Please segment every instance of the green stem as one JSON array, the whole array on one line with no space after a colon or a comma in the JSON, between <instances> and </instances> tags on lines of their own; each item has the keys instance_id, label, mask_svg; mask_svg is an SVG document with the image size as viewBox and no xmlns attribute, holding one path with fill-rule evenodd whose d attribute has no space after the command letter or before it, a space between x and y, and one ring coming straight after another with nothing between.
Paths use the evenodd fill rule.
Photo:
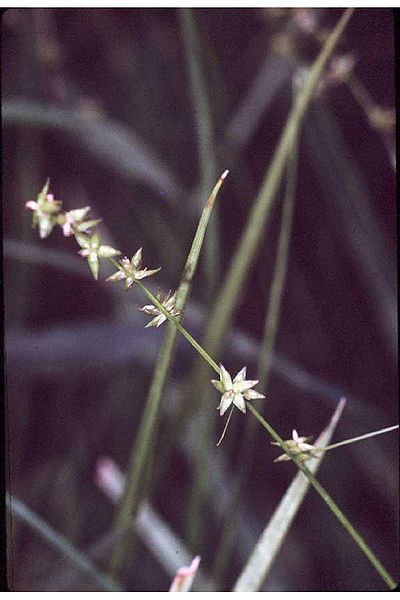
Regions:
<instances>
[{"instance_id":1,"label":"green stem","mask_svg":"<svg viewBox=\"0 0 400 600\"><path fill-rule=\"evenodd\" d=\"M327 62L355 9L350 8L344 11L310 70L304 85L297 95L295 103L288 117L285 127L258 194L253 204L245 227L231 261L229 269L220 291L215 300L212 313L208 321L202 344L208 348L211 354L218 355L225 340L225 335L233 316L234 311L241 299L245 289L245 282L251 270L251 264L265 230L266 223L271 213L273 203L302 121ZM203 494L206 479L205 448L209 445L212 434L213 421L206 411L201 410L206 401L206 393L204 387L204 373L203 366L196 362L192 372L191 381L197 392L196 397L190 396L184 406L188 412L200 411L196 421L198 441L196 443L199 449L196 455L194 467L194 482L191 492L192 499L188 522L191 528L190 543L199 545L201 527L197 524L205 513L204 504L206 493Z\"/></svg>"},{"instance_id":2,"label":"green stem","mask_svg":"<svg viewBox=\"0 0 400 600\"><path fill-rule=\"evenodd\" d=\"M276 150L260 190L254 202L246 225L237 248L232 259L230 267L222 288L216 300L214 310L208 324L204 339L214 353L218 352L231 319L244 287L245 280L249 273L251 263L265 228L266 220L270 214L273 201L289 156L290 156L300 125L329 56L331 55L354 10L350 8L344 12L310 71L309 76L303 88L297 96L295 104L290 114Z\"/></svg>"},{"instance_id":3,"label":"green stem","mask_svg":"<svg viewBox=\"0 0 400 600\"><path fill-rule=\"evenodd\" d=\"M6 505L12 516L28 525L34 531L40 535L47 543L61 554L79 570L85 573L91 577L101 589L108 591L121 591L121 589L115 582L100 571L94 563L93 563L66 539L52 528L35 513L13 495L7 493L6 498ZM10 545L12 542L12 538L10 534Z\"/></svg>"},{"instance_id":4,"label":"green stem","mask_svg":"<svg viewBox=\"0 0 400 600\"><path fill-rule=\"evenodd\" d=\"M281 224L275 263L267 305L268 309L265 320L264 333L259 355L257 369L258 389L266 394L279 320L281 302L286 276L288 261L297 176L298 152L298 136L296 136L293 145L292 153L288 161L287 169L285 194L282 206ZM240 490L244 488L250 472L250 465L254 450L254 440L257 433L255 419L247 419L246 422L242 445L241 459L239 467L238 480L224 524L214 565L214 577L217 581L221 581L234 549L235 531L231 524L236 522L240 495ZM260 409L263 404L259 404Z\"/></svg>"},{"instance_id":5,"label":"green stem","mask_svg":"<svg viewBox=\"0 0 400 600\"><path fill-rule=\"evenodd\" d=\"M146 295L157 308L174 324L177 329L189 342L193 347L212 368L219 374L220 370L217 363L210 356L193 337L176 319L177 318L172 317L162 304L158 300L140 281L137 281L136 284Z\"/></svg>"},{"instance_id":6,"label":"green stem","mask_svg":"<svg viewBox=\"0 0 400 600\"><path fill-rule=\"evenodd\" d=\"M160 405L166 380L174 357L176 337L178 333L177 324L183 317L185 305L190 292L192 280L196 269L208 224L218 192L228 173L226 170L214 187L203 209L176 294L176 309L180 311L179 318L172 324L168 326L159 351L157 360L138 431L130 455L126 487L117 511L115 522L116 529L126 531L128 535L122 535L113 552L109 567L111 574L116 575L119 571L127 551L127 546L130 542L130 553L133 547L133 538L128 526L135 516L137 512L140 500L148 496L150 492L150 471L149 464L153 458ZM151 301L162 310L166 310L151 293L143 286L144 293L149 293ZM111 260L112 264L128 273L121 263Z\"/></svg>"},{"instance_id":7,"label":"green stem","mask_svg":"<svg viewBox=\"0 0 400 600\"><path fill-rule=\"evenodd\" d=\"M323 452L342 446L349 444L378 435L388 432L392 431L399 428L399 425L395 425L383 429L365 434L349 439L321 448L317 448L311 452L314 454L317 450L319 452Z\"/></svg>"},{"instance_id":8,"label":"green stem","mask_svg":"<svg viewBox=\"0 0 400 600\"><path fill-rule=\"evenodd\" d=\"M217 169L217 162L214 149L215 145L213 132L212 115L204 74L201 62L201 47L193 10L189 8L183 8L177 11L181 21L192 100L194 117L196 128L200 178L199 190L195 193L201 198L215 180ZM212 298L220 279L220 259L218 209L216 209L209 225L205 244L204 253L206 261L205 272L207 287L207 299Z\"/></svg>"}]
</instances>

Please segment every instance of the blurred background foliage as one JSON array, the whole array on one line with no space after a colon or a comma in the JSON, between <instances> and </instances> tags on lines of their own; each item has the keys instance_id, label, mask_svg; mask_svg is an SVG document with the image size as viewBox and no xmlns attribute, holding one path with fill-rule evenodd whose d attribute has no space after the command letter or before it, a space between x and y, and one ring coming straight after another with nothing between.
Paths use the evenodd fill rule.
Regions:
<instances>
[{"instance_id":1,"label":"blurred background foliage","mask_svg":"<svg viewBox=\"0 0 400 600\"><path fill-rule=\"evenodd\" d=\"M40 242L23 203L36 197L46 178L66 209L89 205L102 222L102 236L129 257L141 245L149 267L163 266L157 280L166 289L176 288L208 190L201 189L198 143L182 22L178 9L9 9L2 16L3 201L7 451L7 488L83 552L92 552L111 529L114 508L94 483L98 458L109 456L125 470L142 411L163 330L145 330L139 291L128 294L103 282L109 271L105 264L97 284L71 241L57 232ZM294 427L304 435L318 435L343 395L349 400L335 437L340 440L398 422L397 391L396 226L394 135L394 20L390 9L359 9L353 16L303 123L299 151L299 166L288 271L264 413L285 438ZM217 281L210 280L206 258L201 259L184 325L200 338L220 280L226 270L290 110L293 83L317 55L323 35L339 20L340 9L193 9L212 126L210 157L214 157L217 177L225 168L231 171L217 202L212 231ZM392 434L329 453L318 476L392 574L398 577L398 446ZM265 591L380 590L385 586L313 491L309 493L265 585ZM159 439L168 439L173 448L164 471L157 473L157 458L164 450L157 446L151 504L179 537L185 540L195 447L189 434L197 425L191 417L177 432L174 420L195 355L182 338L163 402ZM236 518L231 524L237 544L218 589L229 590L295 472L292 465L273 465L274 452L265 433L257 430L252 464ZM251 375L256 369L280 224L280 191L221 356L232 372L247 364ZM14 518L9 529L9 586L14 590L96 590L96 584L69 564L28 527ZM211 477L202 544L189 550L201 554L203 571L212 575L223 523L220 505L228 499L240 464L243 419L236 418L221 448L210 447L217 468ZM167 591L172 576L139 539L125 570L123 584L126 590ZM108 548L92 555L100 568L108 564ZM210 393L210 411L217 398Z\"/></svg>"}]
</instances>

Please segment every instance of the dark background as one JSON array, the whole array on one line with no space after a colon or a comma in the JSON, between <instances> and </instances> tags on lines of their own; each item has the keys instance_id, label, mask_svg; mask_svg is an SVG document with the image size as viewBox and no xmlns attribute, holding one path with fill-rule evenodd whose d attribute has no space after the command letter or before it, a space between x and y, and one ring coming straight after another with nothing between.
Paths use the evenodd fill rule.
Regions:
<instances>
[{"instance_id":1,"label":"dark background","mask_svg":"<svg viewBox=\"0 0 400 600\"><path fill-rule=\"evenodd\" d=\"M2 18L3 202L7 446L7 488L84 552L110 529L114 509L93 482L97 459L108 455L125 470L163 331L143 328L141 293L128 294L104 282L108 267L102 267L99 282L94 282L72 239L64 239L59 230L41 242L23 205L36 196L49 176L53 193L70 209L87 205L103 220L102 236L129 256L143 245L146 265L163 267L157 281L166 289L177 285L199 216L199 167L196 130L179 11L172 9L11 9ZM365 92L360 104L348 83L332 79L311 103L301 135L297 191L288 271L265 415L285 438L294 427L303 434L315 436L323 429L343 394L349 401L335 435L337 441L397 423L396 214L394 156L394 36L392 11L385 9L356 9L335 54L355 60L352 75ZM218 201L222 276L226 271L290 110L293 72L312 63L320 47L314 36L301 29L297 9L248 9L194 9L194 16L201 42L201 55L213 120L217 171L231 170ZM398 447L395 432L327 454L319 478L392 575L398 579ZM313 490L298 515L264 588L271 591L385 590L383 582ZM254 442L254 462L241 498L238 532L247 531L249 541L239 540L220 589L230 590L247 557L295 472L293 465L272 464L276 454L261 430ZM253 374L262 333L280 223L280 202L276 202L251 271L221 360L236 370L246 363ZM157 481L151 502L179 536L185 537L193 454L173 428L174 402L194 360L194 353L182 339L163 407L161 432L177 440L166 472ZM12 573L8 583L13 591L97 589L78 572L65 583L67 564L26 526L14 522L10 541ZM143 547L122 581L126 590L166 591L172 579ZM199 338L212 298L201 259L184 323ZM203 547L191 548L202 556L202 568L211 574L222 526L215 497L209 497ZM220 451L228 462L220 478L221 494L235 477L240 460L241 420L236 418ZM332 29L342 12L335 9L310 9L317 31ZM387 123L377 127L370 119L377 106Z\"/></svg>"}]
</instances>

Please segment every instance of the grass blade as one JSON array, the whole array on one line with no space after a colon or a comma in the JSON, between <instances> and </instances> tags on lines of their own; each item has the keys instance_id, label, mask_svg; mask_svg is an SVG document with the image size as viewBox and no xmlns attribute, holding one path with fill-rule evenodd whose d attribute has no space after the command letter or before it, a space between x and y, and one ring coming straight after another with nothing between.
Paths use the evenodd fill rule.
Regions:
<instances>
[{"instance_id":1,"label":"grass blade","mask_svg":"<svg viewBox=\"0 0 400 600\"><path fill-rule=\"evenodd\" d=\"M297 96L295 104L290 114L260 191L256 198L236 251L232 259L230 268L222 288L216 300L215 307L208 324L202 345L213 356L219 355L224 337L235 308L240 300L245 281L249 273L251 264L264 230L266 221L270 213L275 195L282 178L286 164L299 130L300 124L311 100L314 91L326 64L355 9L350 8L345 10L310 70L308 77L302 89ZM204 447L209 444L212 437L212 425L210 412L199 410L198 441L199 448L195 469L195 477L190 505L190 516L188 520L192 525L189 540L191 546L199 541L201 527L194 519L194 515L200 516L204 513L202 505L206 494L204 486L207 479L204 461ZM196 401L200 410L204 396L204 387L207 377L203 362L197 361L192 376L192 389L197 389ZM193 410L193 405L187 399L188 409Z\"/></svg>"},{"instance_id":2,"label":"grass blade","mask_svg":"<svg viewBox=\"0 0 400 600\"><path fill-rule=\"evenodd\" d=\"M219 190L227 174L225 170L209 197L203 210L198 226L186 263L177 293L176 308L182 312L181 317L177 319L178 328L171 323L169 323L161 346L138 434L132 449L127 478L127 484L115 521L115 528L127 528L128 523L135 517L141 496L140 492L145 475L146 468L152 452L157 424L160 404L165 384L174 355L176 338L179 327L179 322L182 318L186 302L190 292L192 280L196 269L208 222ZM118 573L121 564L125 546L127 541L126 536L122 536L113 554L110 566L111 573Z\"/></svg>"},{"instance_id":3,"label":"grass blade","mask_svg":"<svg viewBox=\"0 0 400 600\"><path fill-rule=\"evenodd\" d=\"M196 128L199 160L200 178L199 191L195 194L203 198L217 177L217 164L210 105L206 87L206 83L201 63L201 47L192 8L183 8L178 11L182 26L185 49ZM204 246L206 284L208 288L208 298L212 297L219 281L220 261L219 240L218 211L216 208L209 224Z\"/></svg>"},{"instance_id":4,"label":"grass blade","mask_svg":"<svg viewBox=\"0 0 400 600\"><path fill-rule=\"evenodd\" d=\"M396 585L394 580L359 533L353 526L330 495L315 477L308 467L294 455L292 453L291 459L304 474L331 511L346 530L380 576L385 582L389 589L393 589ZM247 407L253 415L258 421L268 432L285 452L290 455L290 451L286 443L278 434L274 429L258 412L250 402L247 402Z\"/></svg>"},{"instance_id":5,"label":"grass blade","mask_svg":"<svg viewBox=\"0 0 400 600\"><path fill-rule=\"evenodd\" d=\"M373 208L373 201L366 182L352 155L333 113L326 103L321 102L318 110L312 110L311 119L304 122L304 139L309 149L310 157L322 186L329 191L325 196L326 205L338 221L338 225L349 255L353 257L354 263L367 292L370 296L371 306L375 311L377 322L393 352L397 357L397 323L395 269L394 257L389 255L387 244L379 223L374 217Z\"/></svg>"},{"instance_id":6,"label":"grass blade","mask_svg":"<svg viewBox=\"0 0 400 600\"><path fill-rule=\"evenodd\" d=\"M22 521L39 534L47 543L58 551L81 571L89 575L92 579L102 590L111 591L123 591L111 579L104 574L100 572L97 568L89 559L73 546L60 534L52 528L22 502L10 494L6 495L6 505L12 516ZM10 544L12 543L10 534Z\"/></svg>"},{"instance_id":7,"label":"grass blade","mask_svg":"<svg viewBox=\"0 0 400 600\"><path fill-rule=\"evenodd\" d=\"M112 169L123 177L143 182L157 192L162 192L173 206L177 200L187 196L187 192L178 184L176 178L148 146L131 130L114 121L102 119L93 120L84 116L79 110L62 109L27 100L13 99L3 100L2 106L3 126L22 126L59 131L70 136L93 156L107 167Z\"/></svg>"},{"instance_id":8,"label":"grass blade","mask_svg":"<svg viewBox=\"0 0 400 600\"><path fill-rule=\"evenodd\" d=\"M236 251L231 262L231 267L218 298L206 334L212 344L203 344L210 349L210 353L216 355L215 348L219 348L220 344L238 301L252 260L264 229L266 220L270 212L275 194L282 178L286 163L292 149L303 116L312 98L313 93L325 66L352 14L355 9L347 9L329 37L322 51L310 70L308 78L302 90L298 95L294 106L291 112L271 164L266 175L260 191L255 200L252 210Z\"/></svg>"},{"instance_id":9,"label":"grass blade","mask_svg":"<svg viewBox=\"0 0 400 600\"><path fill-rule=\"evenodd\" d=\"M259 383L258 388L266 395L279 319L281 302L286 276L289 251L297 176L298 145L296 140L293 147L293 151L288 164L286 188L282 209L281 225L273 276L267 305L268 309L265 320L264 337L262 342L258 359L257 376ZM214 571L216 580L221 581L232 552L235 538L235 530L231 524L237 522L237 512L240 496L240 491L245 488L249 471L249 465L252 457L254 445L253 441L256 433L256 419L246 419L245 432L242 444L242 451L236 492L232 498L229 514L225 521L223 531L215 561ZM259 403L259 411L263 405Z\"/></svg>"},{"instance_id":10,"label":"grass blade","mask_svg":"<svg viewBox=\"0 0 400 600\"><path fill-rule=\"evenodd\" d=\"M246 565L235 584L233 591L259 591L262 587L265 580L276 558L310 486L309 482L302 472L298 472L279 504L258 541ZM318 439L318 445L327 445L333 434L346 402L342 399L326 429L322 432ZM320 457L308 460L308 468L315 475L321 463Z\"/></svg>"}]
</instances>

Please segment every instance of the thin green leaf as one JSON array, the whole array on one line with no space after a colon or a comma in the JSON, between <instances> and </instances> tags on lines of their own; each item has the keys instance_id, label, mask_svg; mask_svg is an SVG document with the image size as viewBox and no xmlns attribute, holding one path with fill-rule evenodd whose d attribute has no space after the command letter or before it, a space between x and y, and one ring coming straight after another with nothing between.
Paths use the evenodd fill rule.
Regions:
<instances>
[{"instance_id":1,"label":"thin green leaf","mask_svg":"<svg viewBox=\"0 0 400 600\"><path fill-rule=\"evenodd\" d=\"M190 293L192 280L196 269L208 222L219 190L228 172L225 170L210 195L203 210L177 292L175 307L181 312L179 317L173 319L173 324L169 322L159 353L137 437L132 449L125 492L118 510L115 522L116 527L126 527L128 523L136 514L140 497L140 492L145 475L146 468L152 453L159 412L159 408L165 384L174 355L177 331L180 331L183 335L191 337L180 325L180 321L183 317L185 305ZM111 561L110 568L113 573L118 572L123 556L127 537L123 536L117 545ZM157 300L139 281L138 286L145 292L152 302L156 306L165 314L165 309ZM189 339L190 343L197 342ZM170 317L167 311L166 316Z\"/></svg>"},{"instance_id":2,"label":"thin green leaf","mask_svg":"<svg viewBox=\"0 0 400 600\"><path fill-rule=\"evenodd\" d=\"M286 187L282 208L281 224L273 275L267 304L268 308L265 319L264 334L258 359L257 371L258 389L267 394L268 383L280 313L281 300L285 282L288 262L297 176L298 150L298 140L296 139L293 145L291 156L287 166ZM257 423L256 419L246 419L237 486L228 511L215 560L214 575L217 581L222 581L223 575L233 551L236 531L232 524L237 522L237 512L239 507L240 491L245 488L250 471L249 466L254 450L254 440L257 434L256 427ZM259 411L265 402L264 400L257 403Z\"/></svg>"},{"instance_id":3,"label":"thin green leaf","mask_svg":"<svg viewBox=\"0 0 400 600\"><path fill-rule=\"evenodd\" d=\"M338 442L331 445L319 448L320 452L325 452L342 446L351 444L360 441L386 433L394 430L399 428L399 425L395 425L377 431L371 432L349 439Z\"/></svg>"},{"instance_id":4,"label":"thin green leaf","mask_svg":"<svg viewBox=\"0 0 400 600\"><path fill-rule=\"evenodd\" d=\"M106 168L110 168L124 177L143 182L153 189L164 194L167 201L172 205L188 194L179 183L175 174L170 172L166 166L156 155L155 151L134 132L116 121L103 118L94 120L87 117L78 110L62 109L29 100L15 99L10 99L2 103L3 126L26 126L34 129L45 130L49 129L65 134L82 147L91 155L95 156Z\"/></svg>"},{"instance_id":5,"label":"thin green leaf","mask_svg":"<svg viewBox=\"0 0 400 600\"><path fill-rule=\"evenodd\" d=\"M255 200L237 249L231 261L231 266L217 301L207 329L204 346L210 349L211 355L217 355L234 310L239 301L245 280L250 272L250 266L262 235L265 231L265 224L271 210L275 194L282 178L287 161L298 133L299 126L311 100L316 86L325 66L348 22L354 10L350 7L344 13L327 40L320 54L311 68L307 79L302 90L298 94L295 104L289 116L274 156L266 175L260 191Z\"/></svg>"},{"instance_id":6,"label":"thin green leaf","mask_svg":"<svg viewBox=\"0 0 400 600\"><path fill-rule=\"evenodd\" d=\"M240 300L246 279L250 273L252 261L262 236L265 231L265 223L270 214L276 192L280 183L303 117L311 101L314 91L326 64L355 9L349 8L343 14L325 43L323 48L310 70L307 80L298 94L293 108L290 114L260 191L256 198L236 251L232 258L230 268L222 288L217 298L214 311L211 315L202 344L212 356L218 356L235 308ZM197 389L196 401L199 413L198 422L199 449L195 466L194 484L192 490L188 522L192 524L190 535L189 544L198 543L201 530L200 523L195 527L196 522L192 516L205 514L200 492L204 487L204 481L206 477L204 459L204 449L213 437L213 428L210 413L201 409L204 399L209 397L205 392L206 375L203 362L197 361L192 374L192 388ZM187 409L193 411L193 406L189 397L186 403ZM202 493L204 500L206 494Z\"/></svg>"},{"instance_id":7,"label":"thin green leaf","mask_svg":"<svg viewBox=\"0 0 400 600\"><path fill-rule=\"evenodd\" d=\"M108 591L123 591L108 577L99 571L95 565L84 555L60 534L53 529L43 520L31 510L22 502L10 494L6 494L6 505L12 516L20 520L25 523L42 537L47 543L58 551L67 559L76 566L76 568L89 575L96 584L102 589Z\"/></svg>"},{"instance_id":8,"label":"thin green leaf","mask_svg":"<svg viewBox=\"0 0 400 600\"><path fill-rule=\"evenodd\" d=\"M311 484L302 472L298 472L273 514L268 524L259 539L245 567L241 573L232 591L260 591L265 580L276 558ZM328 444L333 434L346 402L342 399L326 429L322 432L318 439L320 445ZM315 474L320 466L322 457L310 459L307 464L310 471Z\"/></svg>"},{"instance_id":9,"label":"thin green leaf","mask_svg":"<svg viewBox=\"0 0 400 600\"><path fill-rule=\"evenodd\" d=\"M203 197L215 180L217 175L217 160L216 160L211 108L207 91L207 87L201 62L201 46L194 16L194 11L190 8L183 8L178 11L183 32L184 43L194 115L196 127L199 161L200 179L199 188L196 192L196 196ZM220 278L220 257L218 211L216 209L209 225L204 247L205 265L205 276L207 287L208 298L212 297L217 288Z\"/></svg>"}]
</instances>

